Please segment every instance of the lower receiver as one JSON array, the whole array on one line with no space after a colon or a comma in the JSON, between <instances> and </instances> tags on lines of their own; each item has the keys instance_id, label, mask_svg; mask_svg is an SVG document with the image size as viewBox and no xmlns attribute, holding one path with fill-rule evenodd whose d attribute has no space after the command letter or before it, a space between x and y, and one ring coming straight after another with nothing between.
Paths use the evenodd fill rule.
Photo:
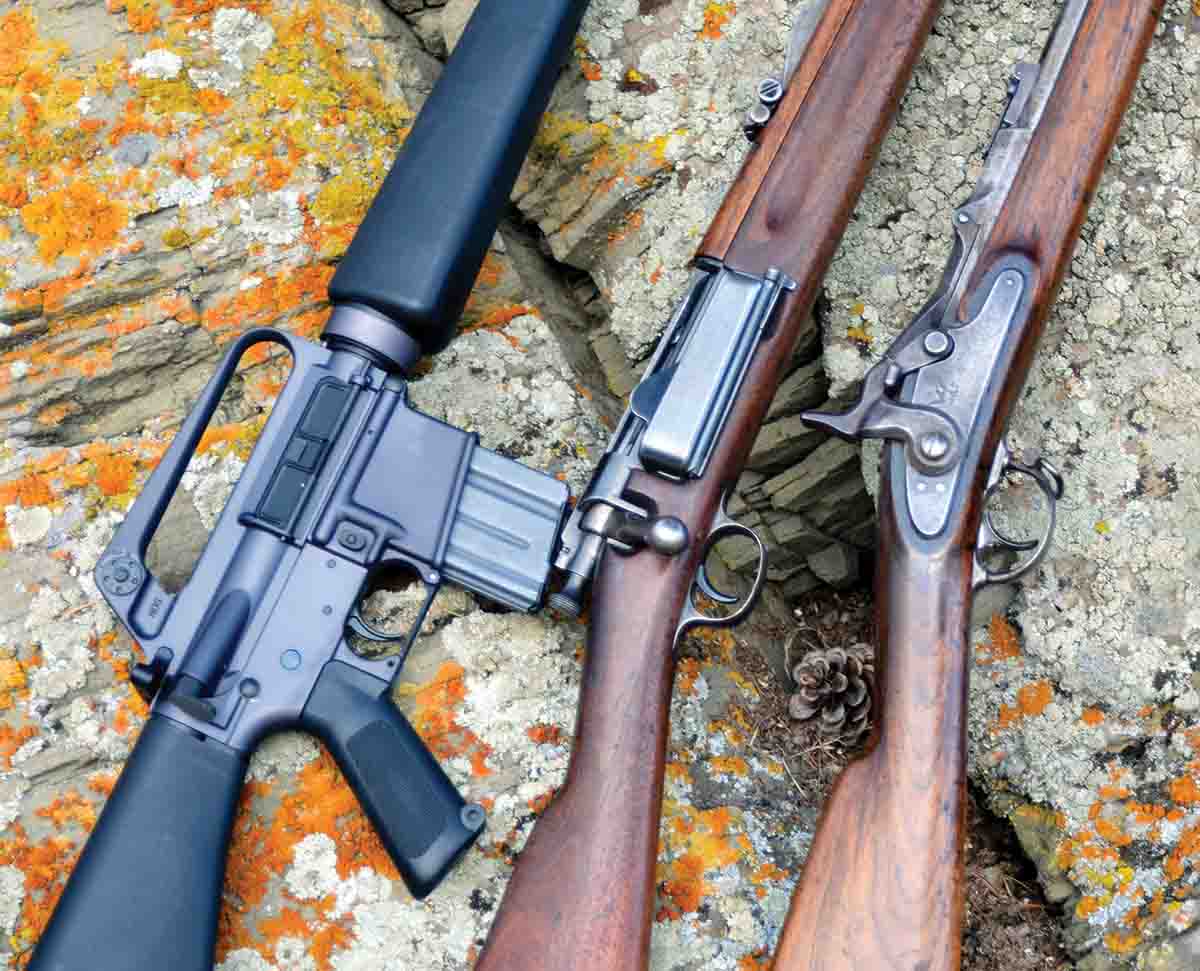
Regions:
<instances>
[{"instance_id":1,"label":"lower receiver","mask_svg":"<svg viewBox=\"0 0 1200 971\"><path fill-rule=\"evenodd\" d=\"M95 574L102 593L149 659L132 670L135 685L153 704L151 716L93 832L29 966L37 971L85 967L211 969L227 846L239 792L250 754L268 732L306 729L323 740L349 782L414 897L430 893L485 825L483 809L464 800L390 699L390 690L438 587L446 580L507 607L528 611L540 606L568 497L563 483L478 446L477 437L424 415L408 406L405 381L354 350L323 347L274 330L254 330L235 343L103 555ZM284 344L293 357L294 370L185 588L170 594L144 561L148 544L244 351L262 341ZM398 564L417 572L427 591L412 629L397 637L370 629L357 607L378 569ZM347 628L375 640L398 642L398 654L368 659L350 648ZM352 307L334 311L341 327L369 311Z\"/></svg>"}]
</instances>

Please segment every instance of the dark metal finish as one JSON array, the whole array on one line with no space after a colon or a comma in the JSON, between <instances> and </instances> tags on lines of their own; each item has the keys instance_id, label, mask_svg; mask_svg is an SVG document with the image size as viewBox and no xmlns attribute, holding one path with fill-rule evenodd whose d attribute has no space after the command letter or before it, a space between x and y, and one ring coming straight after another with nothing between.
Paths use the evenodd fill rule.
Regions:
<instances>
[{"instance_id":1,"label":"dark metal finish","mask_svg":"<svg viewBox=\"0 0 1200 971\"><path fill-rule=\"evenodd\" d=\"M1006 105L986 157L985 169L972 196L954 215L955 246L938 291L865 377L858 401L844 414L805 412L805 422L850 439L883 438L905 445L905 493L912 526L925 539L940 535L975 477L972 457L964 444L979 434L978 425L991 380L1033 311L1033 293L1038 273L1030 257L1012 252L991 263L983 279L975 280L980 256L1006 202L1086 12L1088 0L1068 0L1040 65L1018 63L1014 68ZM992 574L981 568L977 580L1011 580L1010 571ZM1025 563L1020 572L1033 566L1050 540L1047 535L1039 554ZM962 307L969 307L970 317L965 323L958 318Z\"/></svg>"},{"instance_id":2,"label":"dark metal finish","mask_svg":"<svg viewBox=\"0 0 1200 971\"><path fill-rule=\"evenodd\" d=\"M336 306L324 328L322 339L331 346L342 345L376 358L391 370L403 372L416 363L422 354L420 345L387 317L364 306L352 304L343 304Z\"/></svg>"},{"instance_id":3,"label":"dark metal finish","mask_svg":"<svg viewBox=\"0 0 1200 971\"><path fill-rule=\"evenodd\" d=\"M739 273L707 260L695 273L689 289L676 310L589 485L567 522L555 566L565 575L564 585L551 599L552 606L576 616L580 611L587 587L606 545L619 553L631 553L646 545L663 555L676 555L687 547L688 531L681 521L659 518L655 504L645 495L628 489L634 471L643 471L673 482L702 478L747 374L754 352L769 329L780 299L796 285L777 269L769 269L761 276ZM755 536L761 556L758 573L765 576L765 549ZM757 594L762 584L755 582L751 596Z\"/></svg>"},{"instance_id":4,"label":"dark metal finish","mask_svg":"<svg viewBox=\"0 0 1200 971\"><path fill-rule=\"evenodd\" d=\"M1065 483L1057 469L1041 456L1031 465L1014 460L1006 444L1002 441L997 449L984 497L984 513L976 543L975 564L973 578L973 587L1009 582L1017 579L1038 565L1050 548L1056 524L1057 502L1065 493ZM1019 540L1006 535L994 522L988 502L1005 476L1011 474L1023 475L1032 479L1042 493L1048 507L1048 520L1039 538L1031 540ZM986 564L986 558L992 553L1000 550L1014 553L1029 552L1029 556L1019 560L1006 570L992 570Z\"/></svg>"},{"instance_id":5,"label":"dark metal finish","mask_svg":"<svg viewBox=\"0 0 1200 971\"><path fill-rule=\"evenodd\" d=\"M331 302L373 308L393 329L407 334L425 355L435 353L449 344L543 112L586 7L586 0L483 0L477 6L423 108L401 146L393 166L356 233L330 285ZM382 345L373 342L365 345L380 353Z\"/></svg>"}]
</instances>

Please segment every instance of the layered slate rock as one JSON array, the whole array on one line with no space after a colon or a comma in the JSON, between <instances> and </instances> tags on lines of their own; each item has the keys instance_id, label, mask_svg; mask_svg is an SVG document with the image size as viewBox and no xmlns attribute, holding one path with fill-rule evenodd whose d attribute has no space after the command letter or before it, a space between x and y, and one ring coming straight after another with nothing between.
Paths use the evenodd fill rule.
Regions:
<instances>
[{"instance_id":1,"label":"layered slate rock","mask_svg":"<svg viewBox=\"0 0 1200 971\"><path fill-rule=\"evenodd\" d=\"M0 958L21 967L145 715L126 674L136 650L100 601L89 572L227 342L251 325L270 324L315 337L326 317L324 287L472 5L398 0L395 11L368 0L114 0L106 5L39 1L0 14L0 422L0 546ZM1200 40L1188 2L1171 1L1014 422L1013 444L1055 458L1069 479L1055 552L977 639L971 729L973 777L1018 828L1083 968L1188 967L1195 947L1195 856L1200 850L1196 600L1197 222L1196 170ZM513 198L518 212L497 237L455 344L413 383L413 400L430 413L479 431L485 444L582 486L613 419L688 279L688 262L746 151L739 124L757 79L780 66L793 4L777 0L594 0ZM582 627L484 611L465 595L444 593L396 697L463 791L490 806L491 825L479 848L427 903L411 902L329 760L303 736L279 736L255 757L230 865L219 959L229 969L410 967L465 970L480 947L515 854L565 771L578 684ZM732 507L771 544L771 575L788 595L852 581L875 537L859 451L808 433L795 418L804 407L843 399L935 284L950 244L949 212L975 181L1014 60L1036 58L1054 6L1029 0L948 0L772 411ZM655 970L766 968L816 810L754 738L761 702L722 635L682 662L674 705L652 963ZM266 354L248 362L184 483L185 497L156 546L159 568L181 576L239 473L287 365ZM396 594L375 606L397 624L413 606Z\"/></svg>"}]
</instances>

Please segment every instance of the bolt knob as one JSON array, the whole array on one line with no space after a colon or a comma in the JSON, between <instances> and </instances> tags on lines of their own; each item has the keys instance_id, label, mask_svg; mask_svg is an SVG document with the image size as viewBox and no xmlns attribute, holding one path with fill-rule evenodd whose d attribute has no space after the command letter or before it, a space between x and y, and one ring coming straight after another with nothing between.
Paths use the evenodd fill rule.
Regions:
<instances>
[{"instance_id":1,"label":"bolt knob","mask_svg":"<svg viewBox=\"0 0 1200 971\"><path fill-rule=\"evenodd\" d=\"M662 516L651 520L647 538L647 545L656 552L665 556L673 556L685 550L688 546L689 536L686 525L678 518L673 516Z\"/></svg>"}]
</instances>

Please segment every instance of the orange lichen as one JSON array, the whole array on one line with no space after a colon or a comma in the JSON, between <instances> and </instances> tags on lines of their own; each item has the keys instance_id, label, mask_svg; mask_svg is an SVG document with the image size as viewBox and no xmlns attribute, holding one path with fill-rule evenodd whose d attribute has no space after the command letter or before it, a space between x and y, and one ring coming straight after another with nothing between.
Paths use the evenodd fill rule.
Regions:
<instances>
[{"instance_id":1,"label":"orange lichen","mask_svg":"<svg viewBox=\"0 0 1200 971\"><path fill-rule=\"evenodd\" d=\"M1103 712L1096 708L1089 707L1084 709L1081 715L1081 720L1087 725L1091 727L1096 727L1103 723L1105 717Z\"/></svg>"},{"instance_id":2,"label":"orange lichen","mask_svg":"<svg viewBox=\"0 0 1200 971\"><path fill-rule=\"evenodd\" d=\"M298 928L297 917L281 915L248 926L245 915L260 907L271 888L292 862L295 846L308 835L321 832L334 840L337 848L337 872L343 880L365 866L392 880L398 878L395 868L332 758L325 752L298 772L294 787L279 799L279 807L267 823L260 818L254 804L271 793L268 784L250 781L244 789L234 829L226 879L225 902L219 922L217 961L236 947L256 948L265 958L274 959L274 945L281 936L297 936L309 942L309 951L321 971L331 968L333 951L350 943L350 930L329 916L332 900L303 905L297 912L304 918Z\"/></svg>"},{"instance_id":3,"label":"orange lichen","mask_svg":"<svg viewBox=\"0 0 1200 971\"><path fill-rule=\"evenodd\" d=\"M46 474L30 473L17 479L0 483L0 507L16 504L26 509L51 504L55 499L55 495L50 485L50 479Z\"/></svg>"},{"instance_id":4,"label":"orange lichen","mask_svg":"<svg viewBox=\"0 0 1200 971\"><path fill-rule=\"evenodd\" d=\"M125 12L127 25L132 32L144 34L156 30L161 24L158 12L157 0L109 0L109 11L113 13Z\"/></svg>"},{"instance_id":5,"label":"orange lichen","mask_svg":"<svg viewBox=\"0 0 1200 971\"><path fill-rule=\"evenodd\" d=\"M97 255L113 247L128 220L128 207L87 182L77 181L60 190L53 191L31 201L21 208L20 214L25 229L38 237L38 254L45 263L51 264L61 256Z\"/></svg>"},{"instance_id":6,"label":"orange lichen","mask_svg":"<svg viewBox=\"0 0 1200 971\"><path fill-rule=\"evenodd\" d=\"M999 614L993 614L989 624L988 639L977 648L977 659L983 664L1019 658L1021 654L1020 640L1016 631L1008 621Z\"/></svg>"},{"instance_id":7,"label":"orange lichen","mask_svg":"<svg viewBox=\"0 0 1200 971\"><path fill-rule=\"evenodd\" d=\"M67 790L46 806L37 810L36 815L48 821L54 832L36 843L31 842L23 826L18 822L10 826L11 837L0 840L0 866L11 864L23 873L25 893L14 934L10 938L10 943L17 955L17 967L26 967L28 959L28 952L44 931L72 868L82 840L77 841L71 836L86 835L94 825L97 814L95 805L77 790ZM0 726L1 738L5 726Z\"/></svg>"},{"instance_id":8,"label":"orange lichen","mask_svg":"<svg viewBox=\"0 0 1200 971\"><path fill-rule=\"evenodd\" d=\"M694 693L696 683L701 674L701 664L696 658L684 658L679 661L676 678L677 688L681 695L689 696Z\"/></svg>"},{"instance_id":9,"label":"orange lichen","mask_svg":"<svg viewBox=\"0 0 1200 971\"><path fill-rule=\"evenodd\" d=\"M705 894L709 892L709 886L704 880L705 864L698 854L686 853L671 864L671 877L662 883L662 893L674 903L681 913L696 912L699 908Z\"/></svg>"},{"instance_id":10,"label":"orange lichen","mask_svg":"<svg viewBox=\"0 0 1200 971\"><path fill-rule=\"evenodd\" d=\"M707 4L704 13L704 23L699 35L710 40L720 39L723 35L723 30L737 10L736 2L717 2L713 0Z\"/></svg>"},{"instance_id":11,"label":"orange lichen","mask_svg":"<svg viewBox=\"0 0 1200 971\"><path fill-rule=\"evenodd\" d=\"M733 822L733 814L728 808L720 807L710 810L701 810L669 803L668 822L665 832L666 844L673 856L670 862L658 866L661 892L674 905L659 914L659 919L676 918L682 914L696 912L713 888L704 878L706 872L735 864L753 851L745 834L730 836L729 830Z\"/></svg>"},{"instance_id":12,"label":"orange lichen","mask_svg":"<svg viewBox=\"0 0 1200 971\"><path fill-rule=\"evenodd\" d=\"M32 725L26 725L16 730L9 724L0 724L0 767L6 770L12 767L11 761L12 755L16 752L28 741L37 736L38 730Z\"/></svg>"},{"instance_id":13,"label":"orange lichen","mask_svg":"<svg viewBox=\"0 0 1200 971\"><path fill-rule=\"evenodd\" d=\"M1200 803L1200 790L1192 774L1171 780L1168 784L1168 792L1173 802L1183 805L1194 805Z\"/></svg>"},{"instance_id":14,"label":"orange lichen","mask_svg":"<svg viewBox=\"0 0 1200 971\"><path fill-rule=\"evenodd\" d=\"M1097 833L1110 844L1116 846L1125 846L1132 842L1132 837L1124 833L1119 826L1100 815L1095 821L1095 828Z\"/></svg>"},{"instance_id":15,"label":"orange lichen","mask_svg":"<svg viewBox=\"0 0 1200 971\"><path fill-rule=\"evenodd\" d=\"M219 334L223 339L230 339L250 327L262 324L279 324L281 318L293 311L326 301L328 283L333 274L333 267L323 264L309 264L274 276L264 278L253 287L238 290L234 295L217 301L203 312L200 319L201 325L211 332Z\"/></svg>"},{"instance_id":16,"label":"orange lichen","mask_svg":"<svg viewBox=\"0 0 1200 971\"><path fill-rule=\"evenodd\" d=\"M1131 801L1126 804L1126 810L1137 824L1150 825L1161 821L1167 816L1167 810L1163 806L1155 804L1145 804Z\"/></svg>"},{"instance_id":17,"label":"orange lichen","mask_svg":"<svg viewBox=\"0 0 1200 971\"><path fill-rule=\"evenodd\" d=\"M442 760L463 756L470 760L473 776L485 776L492 773L486 761L493 749L473 732L456 721L455 710L466 697L465 670L458 662L447 661L440 666L433 679L415 690L416 710L412 718L413 726L434 754Z\"/></svg>"},{"instance_id":18,"label":"orange lichen","mask_svg":"<svg viewBox=\"0 0 1200 971\"><path fill-rule=\"evenodd\" d=\"M708 760L708 764L712 772L716 774L727 775L747 776L750 770L749 765L744 758L736 756L717 756Z\"/></svg>"},{"instance_id":19,"label":"orange lichen","mask_svg":"<svg viewBox=\"0 0 1200 971\"><path fill-rule=\"evenodd\" d=\"M70 824L78 825L88 832L95 824L97 817L96 806L76 790L69 790L56 798L48 805L37 810L35 814L40 817L51 821L58 830Z\"/></svg>"},{"instance_id":20,"label":"orange lichen","mask_svg":"<svg viewBox=\"0 0 1200 971\"><path fill-rule=\"evenodd\" d=\"M1042 680L1022 686L1017 693L1017 704L1022 714L1026 716L1033 716L1040 715L1053 700L1053 689L1048 681Z\"/></svg>"},{"instance_id":21,"label":"orange lichen","mask_svg":"<svg viewBox=\"0 0 1200 971\"><path fill-rule=\"evenodd\" d=\"M527 736L536 744L558 745L563 743L561 727L552 724L539 723L529 727L526 731Z\"/></svg>"},{"instance_id":22,"label":"orange lichen","mask_svg":"<svg viewBox=\"0 0 1200 971\"><path fill-rule=\"evenodd\" d=\"M120 495L130 490L133 484L137 464L131 457L122 455L110 455L97 460L95 481L102 494L110 497Z\"/></svg>"},{"instance_id":23,"label":"orange lichen","mask_svg":"<svg viewBox=\"0 0 1200 971\"><path fill-rule=\"evenodd\" d=\"M1172 880L1179 880L1183 875L1190 859L1200 854L1200 824L1194 824L1184 829L1177 844L1170 854L1164 866L1164 871Z\"/></svg>"},{"instance_id":24,"label":"orange lichen","mask_svg":"<svg viewBox=\"0 0 1200 971\"><path fill-rule=\"evenodd\" d=\"M28 682L25 670L16 657L0 658L0 711L11 708L15 701L26 696Z\"/></svg>"},{"instance_id":25,"label":"orange lichen","mask_svg":"<svg viewBox=\"0 0 1200 971\"><path fill-rule=\"evenodd\" d=\"M535 816L540 814L545 811L554 800L557 790L553 789L547 792L526 801L529 809Z\"/></svg>"},{"instance_id":26,"label":"orange lichen","mask_svg":"<svg viewBox=\"0 0 1200 971\"><path fill-rule=\"evenodd\" d=\"M1141 942L1141 932L1123 933L1114 931L1106 934L1104 938L1105 946L1111 951L1118 954L1131 954Z\"/></svg>"}]
</instances>

